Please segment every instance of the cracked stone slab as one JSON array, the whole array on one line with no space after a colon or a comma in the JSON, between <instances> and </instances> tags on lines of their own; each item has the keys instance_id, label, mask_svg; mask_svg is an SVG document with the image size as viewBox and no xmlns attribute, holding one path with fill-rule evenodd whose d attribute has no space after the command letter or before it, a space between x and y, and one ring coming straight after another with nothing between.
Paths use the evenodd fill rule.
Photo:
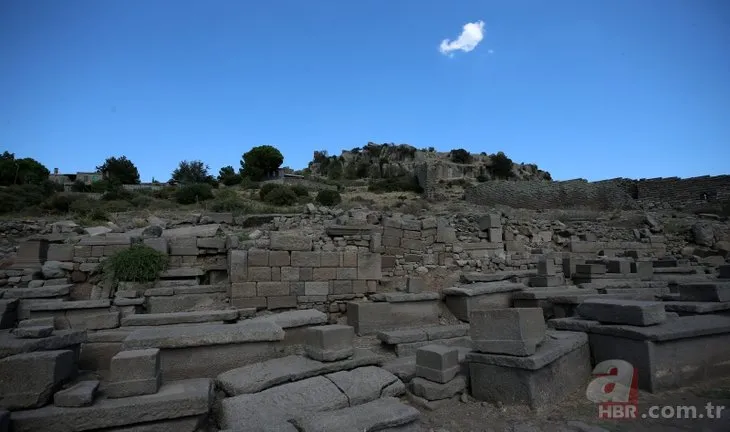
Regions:
<instances>
[{"instance_id":1,"label":"cracked stone slab","mask_svg":"<svg viewBox=\"0 0 730 432\"><path fill-rule=\"evenodd\" d=\"M300 432L364 432L382 430L386 428L402 426L417 421L421 413L416 409L401 402L397 398L387 397L360 405L327 412L314 414L294 419L292 422Z\"/></svg>"},{"instance_id":2,"label":"cracked stone slab","mask_svg":"<svg viewBox=\"0 0 730 432\"><path fill-rule=\"evenodd\" d=\"M664 304L661 302L619 299L608 299L594 298L583 301L577 308L577 311L580 316L586 319L598 321L602 323L610 323L640 326L648 326L663 323L666 319Z\"/></svg>"},{"instance_id":3,"label":"cracked stone slab","mask_svg":"<svg viewBox=\"0 0 730 432\"><path fill-rule=\"evenodd\" d=\"M442 291L444 295L461 296L467 296L469 297L483 295L524 290L529 288L525 284L501 281L495 282L486 282L476 283L447 288Z\"/></svg>"},{"instance_id":4,"label":"cracked stone slab","mask_svg":"<svg viewBox=\"0 0 730 432\"><path fill-rule=\"evenodd\" d=\"M216 310L214 311L203 311L183 312L152 314L137 314L131 315L122 319L122 326L148 326L197 323L221 321L230 321L238 319L239 314L237 310Z\"/></svg>"},{"instance_id":5,"label":"cracked stone slab","mask_svg":"<svg viewBox=\"0 0 730 432\"><path fill-rule=\"evenodd\" d=\"M188 325L154 328L146 328L133 331L124 341L124 349L161 348L178 348L252 342L280 341L284 339L285 332L280 326L271 321L256 321L250 320L235 324L210 324Z\"/></svg>"},{"instance_id":6,"label":"cracked stone slab","mask_svg":"<svg viewBox=\"0 0 730 432\"><path fill-rule=\"evenodd\" d=\"M17 338L9 331L0 331L0 359L12 355L37 351L43 351L63 349L86 342L87 338L86 331L70 330L56 330L48 337L37 339L23 339Z\"/></svg>"},{"instance_id":7,"label":"cracked stone slab","mask_svg":"<svg viewBox=\"0 0 730 432\"><path fill-rule=\"evenodd\" d=\"M294 355L248 365L222 373L216 379L217 384L227 395L232 396L258 392L283 383L297 381L324 374L366 366L379 364L383 358L366 349L355 349L353 356L349 359L333 362L321 362L307 357Z\"/></svg>"},{"instance_id":8,"label":"cracked stone slab","mask_svg":"<svg viewBox=\"0 0 730 432\"><path fill-rule=\"evenodd\" d=\"M370 366L326 375L347 397L351 406L358 405L379 398L389 396L399 396L405 393L405 386L401 380L391 373L379 367Z\"/></svg>"}]
</instances>

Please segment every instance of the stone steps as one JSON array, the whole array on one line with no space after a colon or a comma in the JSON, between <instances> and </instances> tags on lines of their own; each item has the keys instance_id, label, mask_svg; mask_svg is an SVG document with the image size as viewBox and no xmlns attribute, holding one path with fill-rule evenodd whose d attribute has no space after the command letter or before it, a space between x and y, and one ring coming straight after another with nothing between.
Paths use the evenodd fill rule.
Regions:
<instances>
[{"instance_id":1,"label":"stone steps","mask_svg":"<svg viewBox=\"0 0 730 432\"><path fill-rule=\"evenodd\" d=\"M415 408L405 404L393 397L387 397L351 407L320 413L313 414L293 419L291 423L301 432L354 432L380 430L404 426L416 422L420 416L420 412Z\"/></svg>"},{"instance_id":2,"label":"stone steps","mask_svg":"<svg viewBox=\"0 0 730 432\"><path fill-rule=\"evenodd\" d=\"M393 345L397 356L404 357L415 355L416 350L421 347L428 345L435 344L458 347L471 348L471 340L468 336L469 332L469 325L453 325L449 326L435 326L422 328L404 329L377 333L378 338L383 343L389 345Z\"/></svg>"},{"instance_id":3,"label":"stone steps","mask_svg":"<svg viewBox=\"0 0 730 432\"><path fill-rule=\"evenodd\" d=\"M68 284L64 285L53 285L34 288L18 288L4 289L0 290L0 296L5 299L67 299L72 285Z\"/></svg>"},{"instance_id":4,"label":"stone steps","mask_svg":"<svg viewBox=\"0 0 730 432\"><path fill-rule=\"evenodd\" d=\"M220 322L235 321L239 319L239 310L221 310L217 311L204 311L184 312L153 314L137 314L124 317L121 322L122 326L159 326L175 324L185 324L215 322Z\"/></svg>"}]
</instances>

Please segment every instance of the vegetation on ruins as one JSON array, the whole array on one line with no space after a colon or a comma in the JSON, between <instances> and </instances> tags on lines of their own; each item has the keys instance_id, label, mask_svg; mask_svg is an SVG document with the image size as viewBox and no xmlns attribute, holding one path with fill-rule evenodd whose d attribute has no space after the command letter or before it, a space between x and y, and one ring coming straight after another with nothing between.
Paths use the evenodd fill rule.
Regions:
<instances>
[{"instance_id":1,"label":"vegetation on ruins","mask_svg":"<svg viewBox=\"0 0 730 432\"><path fill-rule=\"evenodd\" d=\"M472 162L472 156L467 150L463 149L455 149L450 151L449 156L450 160L455 163L464 164L468 164Z\"/></svg>"},{"instance_id":2,"label":"vegetation on ruins","mask_svg":"<svg viewBox=\"0 0 730 432\"><path fill-rule=\"evenodd\" d=\"M232 186L240 184L242 180L241 176L234 170L233 166L227 166L223 167L219 170L218 181L225 186Z\"/></svg>"},{"instance_id":3,"label":"vegetation on ruins","mask_svg":"<svg viewBox=\"0 0 730 432\"><path fill-rule=\"evenodd\" d=\"M191 184L185 184L178 187L175 194L176 201L180 204L191 204L208 200L213 198L212 187L210 184L204 183L195 183Z\"/></svg>"},{"instance_id":4,"label":"vegetation on ruins","mask_svg":"<svg viewBox=\"0 0 730 432\"><path fill-rule=\"evenodd\" d=\"M284 158L280 151L274 147L269 145L263 145L255 147L243 154L240 164L240 176L249 178L254 181L261 181L268 174L274 172L280 168L283 163Z\"/></svg>"},{"instance_id":5,"label":"vegetation on ruins","mask_svg":"<svg viewBox=\"0 0 730 432\"><path fill-rule=\"evenodd\" d=\"M315 199L319 204L326 206L334 206L340 204L342 200L340 193L336 191L332 190L321 190L317 195Z\"/></svg>"},{"instance_id":6,"label":"vegetation on ruins","mask_svg":"<svg viewBox=\"0 0 730 432\"><path fill-rule=\"evenodd\" d=\"M120 184L140 184L140 175L137 168L132 161L125 156L107 158L103 164L96 167L97 171L102 173L104 179Z\"/></svg>"},{"instance_id":7,"label":"vegetation on ruins","mask_svg":"<svg viewBox=\"0 0 730 432\"><path fill-rule=\"evenodd\" d=\"M263 201L269 204L279 206L289 206L295 204L297 201L297 195L290 187L276 187L270 191L264 196Z\"/></svg>"},{"instance_id":8,"label":"vegetation on ruins","mask_svg":"<svg viewBox=\"0 0 730 432\"><path fill-rule=\"evenodd\" d=\"M371 180L368 186L368 192L409 192L422 193L423 189L419 184L417 178L414 176L405 175L403 176L387 179Z\"/></svg>"},{"instance_id":9,"label":"vegetation on ruins","mask_svg":"<svg viewBox=\"0 0 730 432\"><path fill-rule=\"evenodd\" d=\"M129 248L118 252L106 259L102 265L102 273L107 280L138 282L148 282L156 280L160 272L166 269L168 262L167 256L148 246L141 244L134 244Z\"/></svg>"},{"instance_id":10,"label":"vegetation on ruins","mask_svg":"<svg viewBox=\"0 0 730 432\"><path fill-rule=\"evenodd\" d=\"M513 161L502 152L501 151L496 154L490 156L492 163L490 168L490 172L494 178L504 179L508 179L514 176L512 169L514 164Z\"/></svg>"},{"instance_id":11,"label":"vegetation on ruins","mask_svg":"<svg viewBox=\"0 0 730 432\"><path fill-rule=\"evenodd\" d=\"M50 173L48 169L37 161L31 158L16 159L14 154L6 151L0 156L0 186L23 185L31 185L42 186L48 179Z\"/></svg>"},{"instance_id":12,"label":"vegetation on ruins","mask_svg":"<svg viewBox=\"0 0 730 432\"><path fill-rule=\"evenodd\" d=\"M209 168L206 164L199 160L187 161L183 160L179 164L177 168L172 172L171 179L176 182L183 185L192 184L201 184L203 183L214 184L215 180L209 173Z\"/></svg>"}]
</instances>

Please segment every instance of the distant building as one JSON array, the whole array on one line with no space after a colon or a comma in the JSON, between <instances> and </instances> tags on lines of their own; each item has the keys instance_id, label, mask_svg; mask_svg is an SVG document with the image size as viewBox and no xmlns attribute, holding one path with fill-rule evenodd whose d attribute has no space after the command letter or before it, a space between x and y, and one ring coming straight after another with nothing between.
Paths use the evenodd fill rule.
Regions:
<instances>
[{"instance_id":1,"label":"distant building","mask_svg":"<svg viewBox=\"0 0 730 432\"><path fill-rule=\"evenodd\" d=\"M77 181L81 181L85 184L89 185L95 182L103 179L102 173L98 172L78 172L74 174L60 174L58 168L54 168L54 173L49 175L49 180L58 184L63 185L65 190L70 190L71 186Z\"/></svg>"}]
</instances>

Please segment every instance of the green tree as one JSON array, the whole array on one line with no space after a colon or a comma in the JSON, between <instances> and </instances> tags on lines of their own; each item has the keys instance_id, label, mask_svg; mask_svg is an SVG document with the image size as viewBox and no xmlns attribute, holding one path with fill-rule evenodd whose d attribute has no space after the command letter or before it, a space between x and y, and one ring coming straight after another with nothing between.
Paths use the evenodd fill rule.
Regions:
<instances>
[{"instance_id":1,"label":"green tree","mask_svg":"<svg viewBox=\"0 0 730 432\"><path fill-rule=\"evenodd\" d=\"M463 149L455 149L451 151L449 156L452 162L457 163L464 164L471 163L472 159L471 154L467 150Z\"/></svg>"},{"instance_id":2,"label":"green tree","mask_svg":"<svg viewBox=\"0 0 730 432\"><path fill-rule=\"evenodd\" d=\"M120 157L111 157L106 159L102 165L96 167L97 171L101 172L104 178L111 181L122 184L140 184L140 176L137 167L125 156Z\"/></svg>"},{"instance_id":3,"label":"green tree","mask_svg":"<svg viewBox=\"0 0 730 432\"><path fill-rule=\"evenodd\" d=\"M242 180L240 175L237 174L232 166L226 166L221 168L219 172L218 179L219 182L225 184L223 185L230 186L240 184Z\"/></svg>"},{"instance_id":4,"label":"green tree","mask_svg":"<svg viewBox=\"0 0 730 432\"><path fill-rule=\"evenodd\" d=\"M274 147L269 145L264 145L255 147L243 154L242 159L240 163L241 167L240 172L242 177L247 177L254 181L259 181L264 178L267 174L271 173L279 169L283 162L284 158L280 151Z\"/></svg>"},{"instance_id":5,"label":"green tree","mask_svg":"<svg viewBox=\"0 0 730 432\"><path fill-rule=\"evenodd\" d=\"M490 170L494 178L508 179L514 176L512 169L513 167L513 161L502 152L501 151L496 154L490 156L492 163L492 165Z\"/></svg>"},{"instance_id":6,"label":"green tree","mask_svg":"<svg viewBox=\"0 0 730 432\"><path fill-rule=\"evenodd\" d=\"M31 158L16 159L14 154L6 151L0 156L0 185L5 186L16 184L21 185L26 184L41 185L48 180L49 174L49 170L37 161Z\"/></svg>"},{"instance_id":7,"label":"green tree","mask_svg":"<svg viewBox=\"0 0 730 432\"><path fill-rule=\"evenodd\" d=\"M209 167L201 161L197 160L193 161L184 161L186 160L180 162L178 167L173 171L171 176L173 180L181 184L211 183L215 180L208 174Z\"/></svg>"}]
</instances>

